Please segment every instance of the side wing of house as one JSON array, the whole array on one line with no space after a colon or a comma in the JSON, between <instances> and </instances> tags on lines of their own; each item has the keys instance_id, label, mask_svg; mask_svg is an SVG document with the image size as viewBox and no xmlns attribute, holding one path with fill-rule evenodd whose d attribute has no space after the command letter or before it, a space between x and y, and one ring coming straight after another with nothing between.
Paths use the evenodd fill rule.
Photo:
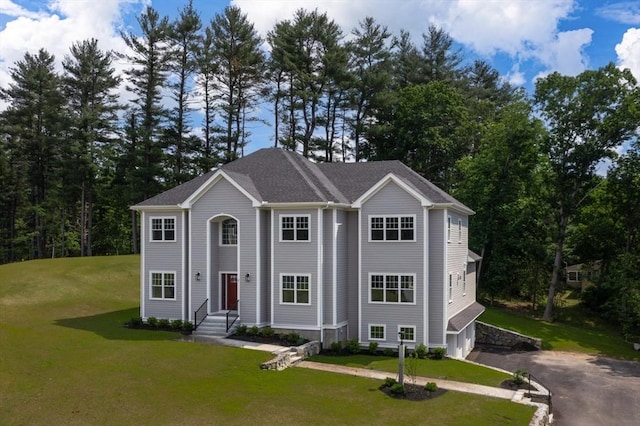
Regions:
<instances>
[{"instance_id":1,"label":"side wing of house","mask_svg":"<svg viewBox=\"0 0 640 426\"><path fill-rule=\"evenodd\" d=\"M185 285L188 278L186 274L188 269L186 253L187 234L188 230L187 212L177 208L155 208L141 211L140 219L141 239L141 299L140 316L145 320L149 317L172 319L186 319Z\"/></svg>"},{"instance_id":2,"label":"side wing of house","mask_svg":"<svg viewBox=\"0 0 640 426\"><path fill-rule=\"evenodd\" d=\"M359 252L358 295L359 301L358 338L361 343L378 342L380 347L396 347L401 338L411 346L421 342L426 342L428 333L426 295L428 284L427 268L425 230L427 210L416 196L400 185L395 179L390 179L362 201L359 213Z\"/></svg>"}]
</instances>

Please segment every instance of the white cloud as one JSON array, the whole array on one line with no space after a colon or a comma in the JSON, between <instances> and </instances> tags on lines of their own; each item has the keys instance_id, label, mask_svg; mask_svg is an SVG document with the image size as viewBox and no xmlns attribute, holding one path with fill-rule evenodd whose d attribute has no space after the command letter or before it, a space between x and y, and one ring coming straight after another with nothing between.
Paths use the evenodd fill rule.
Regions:
<instances>
[{"instance_id":1,"label":"white cloud","mask_svg":"<svg viewBox=\"0 0 640 426\"><path fill-rule=\"evenodd\" d=\"M404 0L400 1L386 0L306 0L302 2L283 0L233 0L255 25L256 29L264 36L278 20L290 19L298 8L303 7L308 10L317 9L321 12L325 12L341 26L347 34L366 16L372 16L381 24L386 25L392 34L399 34L400 28L409 31L418 45L422 43L421 35L432 22L439 25L457 41L485 57L490 57L498 53L505 53L515 60L534 61L548 69L543 72L556 71L572 75L582 72L589 63L582 49L590 43L593 31L587 28L564 32L558 31L559 21L570 18L576 7L576 0L507 1L503 0ZM522 71L508 77L513 81L524 85L525 80Z\"/></svg>"},{"instance_id":2,"label":"white cloud","mask_svg":"<svg viewBox=\"0 0 640 426\"><path fill-rule=\"evenodd\" d=\"M623 2L611 4L601 7L596 10L597 14L603 17L620 23L634 25L640 24L640 3L636 1L626 1L628 2Z\"/></svg>"},{"instance_id":3,"label":"white cloud","mask_svg":"<svg viewBox=\"0 0 640 426\"><path fill-rule=\"evenodd\" d=\"M640 82L640 28L629 28L623 36L622 41L615 46L615 50L618 57L618 65L622 68L629 68L636 79Z\"/></svg>"},{"instance_id":4,"label":"white cloud","mask_svg":"<svg viewBox=\"0 0 640 426\"><path fill-rule=\"evenodd\" d=\"M24 17L38 19L42 13L30 11L17 4L10 0L0 0L0 14L5 15L12 17Z\"/></svg>"},{"instance_id":5,"label":"white cloud","mask_svg":"<svg viewBox=\"0 0 640 426\"><path fill-rule=\"evenodd\" d=\"M72 43L92 38L98 38L100 49L124 52L125 46L117 30L122 27L122 12L133 6L140 6L146 0L103 0L97 1L79 0L53 0L47 6L47 10L29 11L6 0L0 0L1 13L18 18L7 22L0 34L1 45L0 54L0 87L6 87L10 82L9 69L28 52L35 54L42 47L56 57L57 68L61 70L61 61L68 53ZM117 71L127 68L127 64L117 62L113 64ZM4 109L4 105L0 105L0 110Z\"/></svg>"}]
</instances>

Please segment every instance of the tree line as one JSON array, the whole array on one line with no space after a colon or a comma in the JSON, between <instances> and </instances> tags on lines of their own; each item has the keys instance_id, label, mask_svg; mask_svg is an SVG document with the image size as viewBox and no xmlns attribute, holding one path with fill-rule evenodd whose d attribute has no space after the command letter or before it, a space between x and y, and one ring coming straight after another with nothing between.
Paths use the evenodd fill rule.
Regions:
<instances>
[{"instance_id":1,"label":"tree line","mask_svg":"<svg viewBox=\"0 0 640 426\"><path fill-rule=\"evenodd\" d=\"M301 9L275 25L263 40L240 9L231 5L204 24L190 2L172 22L150 6L137 18L139 33L122 32L127 54L101 50L96 39L75 42L62 60L62 73L56 72L56 59L44 49L24 55L10 70L11 83L0 92L8 107L0 115L0 263L50 257L138 252L138 216L127 207L243 155L256 126L270 125L272 146L296 151L315 161L366 161L398 159L475 210L469 246L483 256L478 288L486 298L513 297L548 301L545 317L552 318L554 296L562 284L565 263L602 261L602 280L612 312L636 313L631 328L640 326L640 208L638 124L640 120L640 88L630 72L610 65L571 77L554 73L538 80L532 96L509 85L486 61L466 59L445 30L429 25L418 45L408 31L395 34L369 16L347 32L322 12ZM123 81L132 100L123 106L115 92ZM129 64L123 75L116 74L113 64L117 60ZM605 175L603 160L612 160Z\"/></svg>"}]
</instances>

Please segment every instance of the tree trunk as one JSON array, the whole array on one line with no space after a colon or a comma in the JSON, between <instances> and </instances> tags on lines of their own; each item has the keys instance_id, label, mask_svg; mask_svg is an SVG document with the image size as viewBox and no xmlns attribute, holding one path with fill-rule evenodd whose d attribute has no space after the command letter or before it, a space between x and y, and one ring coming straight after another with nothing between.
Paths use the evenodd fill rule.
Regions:
<instances>
[{"instance_id":1,"label":"tree trunk","mask_svg":"<svg viewBox=\"0 0 640 426\"><path fill-rule=\"evenodd\" d=\"M564 214L561 206L560 213L560 221L558 233L558 237L556 243L554 264L553 267L551 283L549 288L548 297L544 313L542 319L546 321L553 321L553 316L554 298L559 281L563 255L563 248L567 223L568 219Z\"/></svg>"}]
</instances>

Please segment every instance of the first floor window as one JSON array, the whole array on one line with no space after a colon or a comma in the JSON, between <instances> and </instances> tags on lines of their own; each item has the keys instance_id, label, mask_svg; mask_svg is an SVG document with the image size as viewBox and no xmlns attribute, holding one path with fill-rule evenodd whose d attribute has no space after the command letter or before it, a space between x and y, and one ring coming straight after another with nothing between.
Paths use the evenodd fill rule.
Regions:
<instances>
[{"instance_id":1,"label":"first floor window","mask_svg":"<svg viewBox=\"0 0 640 426\"><path fill-rule=\"evenodd\" d=\"M453 274L449 274L448 291L448 301L450 302L452 301L453 283Z\"/></svg>"},{"instance_id":2,"label":"first floor window","mask_svg":"<svg viewBox=\"0 0 640 426\"><path fill-rule=\"evenodd\" d=\"M415 327L413 326L399 326L399 336L402 340L411 342L415 342Z\"/></svg>"},{"instance_id":3,"label":"first floor window","mask_svg":"<svg viewBox=\"0 0 640 426\"><path fill-rule=\"evenodd\" d=\"M237 245L237 221L233 219L228 219L222 222L221 245Z\"/></svg>"},{"instance_id":4,"label":"first floor window","mask_svg":"<svg viewBox=\"0 0 640 426\"><path fill-rule=\"evenodd\" d=\"M151 241L175 241L175 218L171 217L159 218L151 218Z\"/></svg>"},{"instance_id":5,"label":"first floor window","mask_svg":"<svg viewBox=\"0 0 640 426\"><path fill-rule=\"evenodd\" d=\"M384 325L376 325L373 324L369 325L369 340L385 340L385 330L386 326Z\"/></svg>"},{"instance_id":6,"label":"first floor window","mask_svg":"<svg viewBox=\"0 0 640 426\"><path fill-rule=\"evenodd\" d=\"M291 304L309 304L309 293L310 289L309 284L309 275L282 275L281 281L282 289L282 303Z\"/></svg>"},{"instance_id":7,"label":"first floor window","mask_svg":"<svg viewBox=\"0 0 640 426\"><path fill-rule=\"evenodd\" d=\"M414 303L415 299L415 279L414 275L389 274L372 274L370 277L370 301L384 303Z\"/></svg>"},{"instance_id":8,"label":"first floor window","mask_svg":"<svg viewBox=\"0 0 640 426\"><path fill-rule=\"evenodd\" d=\"M175 299L175 272L151 272L151 299Z\"/></svg>"},{"instance_id":9,"label":"first floor window","mask_svg":"<svg viewBox=\"0 0 640 426\"><path fill-rule=\"evenodd\" d=\"M467 273L467 263L463 264L462 278L463 282L463 295L466 295Z\"/></svg>"}]
</instances>

